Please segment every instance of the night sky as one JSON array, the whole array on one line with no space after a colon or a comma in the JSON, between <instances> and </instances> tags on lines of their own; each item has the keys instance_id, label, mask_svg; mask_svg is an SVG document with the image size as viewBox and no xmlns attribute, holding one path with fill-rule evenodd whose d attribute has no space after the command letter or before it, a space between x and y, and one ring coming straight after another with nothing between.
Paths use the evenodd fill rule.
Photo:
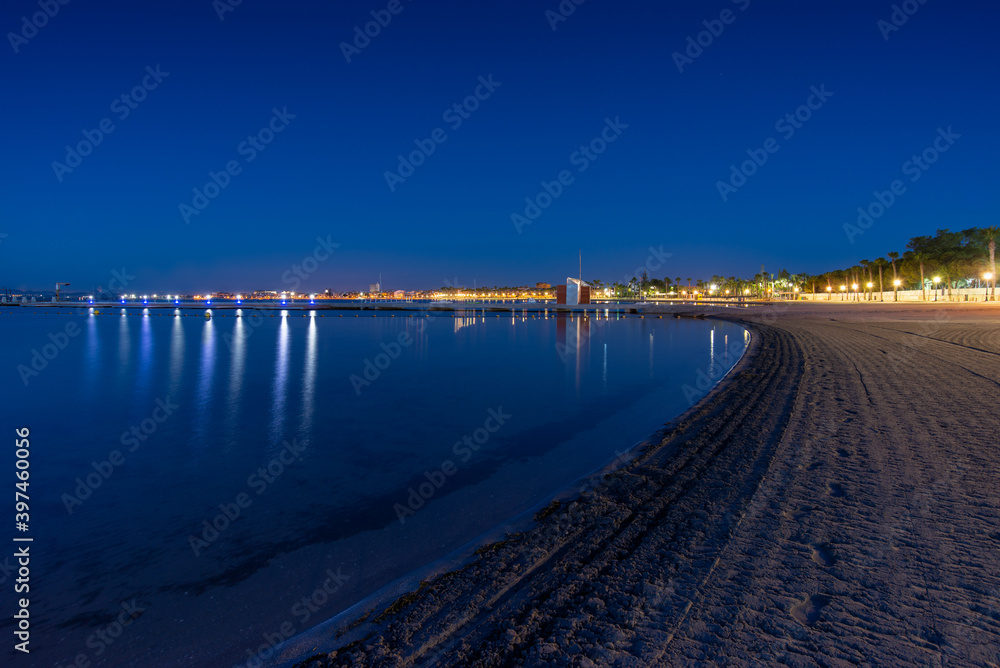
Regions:
<instances>
[{"instance_id":1,"label":"night sky","mask_svg":"<svg viewBox=\"0 0 1000 668\"><path fill-rule=\"evenodd\" d=\"M11 287L49 289L59 280L82 290L107 283L124 268L130 290L145 292L286 289L289 268L316 254L319 239L338 245L300 285L306 291L363 289L381 273L386 289L561 282L577 272L577 252L582 249L585 279L622 280L650 259L656 276L754 275L761 267L819 273L899 249L914 235L997 224L999 7L992 1L908 0L893 19L893 2L730 2L570 2L545 1L451 2L420 0L325 2L238 0L41 1L55 16L42 16L38 0L7 0L0 12L4 120L0 282ZM848 235L843 228L898 178L907 188L862 235ZM736 191L719 187L750 154L768 158ZM528 225L511 218L535 213L524 200L544 193L543 180L556 195ZM950 131L934 164L906 164ZM415 141L434 148L411 173L397 158L419 150ZM355 47L356 30L375 20L389 23ZM782 120L804 104L804 123ZM66 154L81 143L85 158Z\"/></svg>"}]
</instances>

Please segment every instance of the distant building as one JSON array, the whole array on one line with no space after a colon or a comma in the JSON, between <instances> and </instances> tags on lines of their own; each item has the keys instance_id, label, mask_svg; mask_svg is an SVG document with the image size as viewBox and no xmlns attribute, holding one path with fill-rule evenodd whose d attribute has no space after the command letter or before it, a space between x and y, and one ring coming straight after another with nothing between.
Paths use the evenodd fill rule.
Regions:
<instances>
[{"instance_id":1,"label":"distant building","mask_svg":"<svg viewBox=\"0 0 1000 668\"><path fill-rule=\"evenodd\" d=\"M381 290L380 283L373 283L369 285L369 294L380 294Z\"/></svg>"}]
</instances>

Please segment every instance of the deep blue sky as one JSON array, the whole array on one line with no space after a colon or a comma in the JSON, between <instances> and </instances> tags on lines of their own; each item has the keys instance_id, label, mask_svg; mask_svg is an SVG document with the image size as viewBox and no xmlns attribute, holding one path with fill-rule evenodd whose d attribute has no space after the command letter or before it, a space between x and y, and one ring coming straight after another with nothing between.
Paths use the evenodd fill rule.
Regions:
<instances>
[{"instance_id":1,"label":"deep blue sky","mask_svg":"<svg viewBox=\"0 0 1000 668\"><path fill-rule=\"evenodd\" d=\"M761 266L819 273L902 247L911 235L997 223L998 6L992 1L929 0L885 41L876 21L890 18L892 2L748 2L636 2L586 1L553 32L545 15L558 1L470 3L411 0L349 65L338 47L388 2L284 2L245 0L220 22L211 0L70 1L15 53L7 35L0 50L4 105L0 283L48 290L57 279L83 289L105 284L124 266L136 292L285 288L281 276L328 237L341 245L299 289L357 289L382 276L386 288L438 287L449 281L472 285L556 282L576 273L578 248L583 250L585 277L614 281L646 262L650 245L674 254L654 276L752 275ZM904 161L931 145L940 126L962 136L865 234L850 244L841 226L899 177ZM439 126L449 136L414 174L390 193L383 173ZM534 223L517 233L510 216L566 168L576 180ZM725 203L715 184L771 136L782 148ZM243 171L187 225L177 208L231 159ZM728 7L737 18L680 74L671 56ZM116 128L60 183L51 166L106 117ZM476 90L477 77L491 75L502 84L458 130L448 128L441 113ZM582 174L569 162L572 152L599 135L607 116L630 127ZM284 106L297 117L249 164L236 148ZM807 100L810 87L823 85L834 94L787 142L773 126ZM142 82L147 65L170 74L124 121L112 108L113 100ZM8 0L0 13L2 32L21 32L21 17L39 11L37 1Z\"/></svg>"}]
</instances>

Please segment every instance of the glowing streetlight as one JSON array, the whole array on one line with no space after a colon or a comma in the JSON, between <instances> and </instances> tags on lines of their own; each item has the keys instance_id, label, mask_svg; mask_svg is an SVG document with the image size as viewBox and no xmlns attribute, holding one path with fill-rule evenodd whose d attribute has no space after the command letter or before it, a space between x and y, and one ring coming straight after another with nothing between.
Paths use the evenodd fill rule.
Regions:
<instances>
[{"instance_id":1,"label":"glowing streetlight","mask_svg":"<svg viewBox=\"0 0 1000 668\"><path fill-rule=\"evenodd\" d=\"M990 287L990 282L993 280L994 276L991 272L984 273L984 278L986 282L986 287L985 285L986 292L985 296L984 301L989 301L990 299L989 291Z\"/></svg>"},{"instance_id":2,"label":"glowing streetlight","mask_svg":"<svg viewBox=\"0 0 1000 668\"><path fill-rule=\"evenodd\" d=\"M936 276L932 279L934 286L934 302L938 301L938 296L937 292L938 288L938 284L941 280L940 276Z\"/></svg>"},{"instance_id":3,"label":"glowing streetlight","mask_svg":"<svg viewBox=\"0 0 1000 668\"><path fill-rule=\"evenodd\" d=\"M893 283L894 283L894 301L898 301L898 290L901 284L901 280L897 279L895 279Z\"/></svg>"}]
</instances>

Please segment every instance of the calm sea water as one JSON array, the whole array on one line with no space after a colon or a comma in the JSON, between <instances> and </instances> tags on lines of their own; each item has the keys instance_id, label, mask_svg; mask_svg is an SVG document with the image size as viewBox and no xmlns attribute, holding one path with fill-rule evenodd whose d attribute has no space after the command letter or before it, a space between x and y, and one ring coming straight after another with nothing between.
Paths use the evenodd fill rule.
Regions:
<instances>
[{"instance_id":1,"label":"calm sea water","mask_svg":"<svg viewBox=\"0 0 1000 668\"><path fill-rule=\"evenodd\" d=\"M691 398L734 365L749 335L729 323L600 315L580 318L482 313L418 317L325 312L227 312L206 320L199 311L103 312L7 308L0 313L0 339L4 357L3 428L31 428L30 500L32 653L18 665L71 665L82 657L96 665L230 665L253 660L269 645L315 626L394 580L445 555L611 460L690 406ZM8 549L0 557L2 587L13 585ZM2 630L9 635L14 603L5 595Z\"/></svg>"}]
</instances>

